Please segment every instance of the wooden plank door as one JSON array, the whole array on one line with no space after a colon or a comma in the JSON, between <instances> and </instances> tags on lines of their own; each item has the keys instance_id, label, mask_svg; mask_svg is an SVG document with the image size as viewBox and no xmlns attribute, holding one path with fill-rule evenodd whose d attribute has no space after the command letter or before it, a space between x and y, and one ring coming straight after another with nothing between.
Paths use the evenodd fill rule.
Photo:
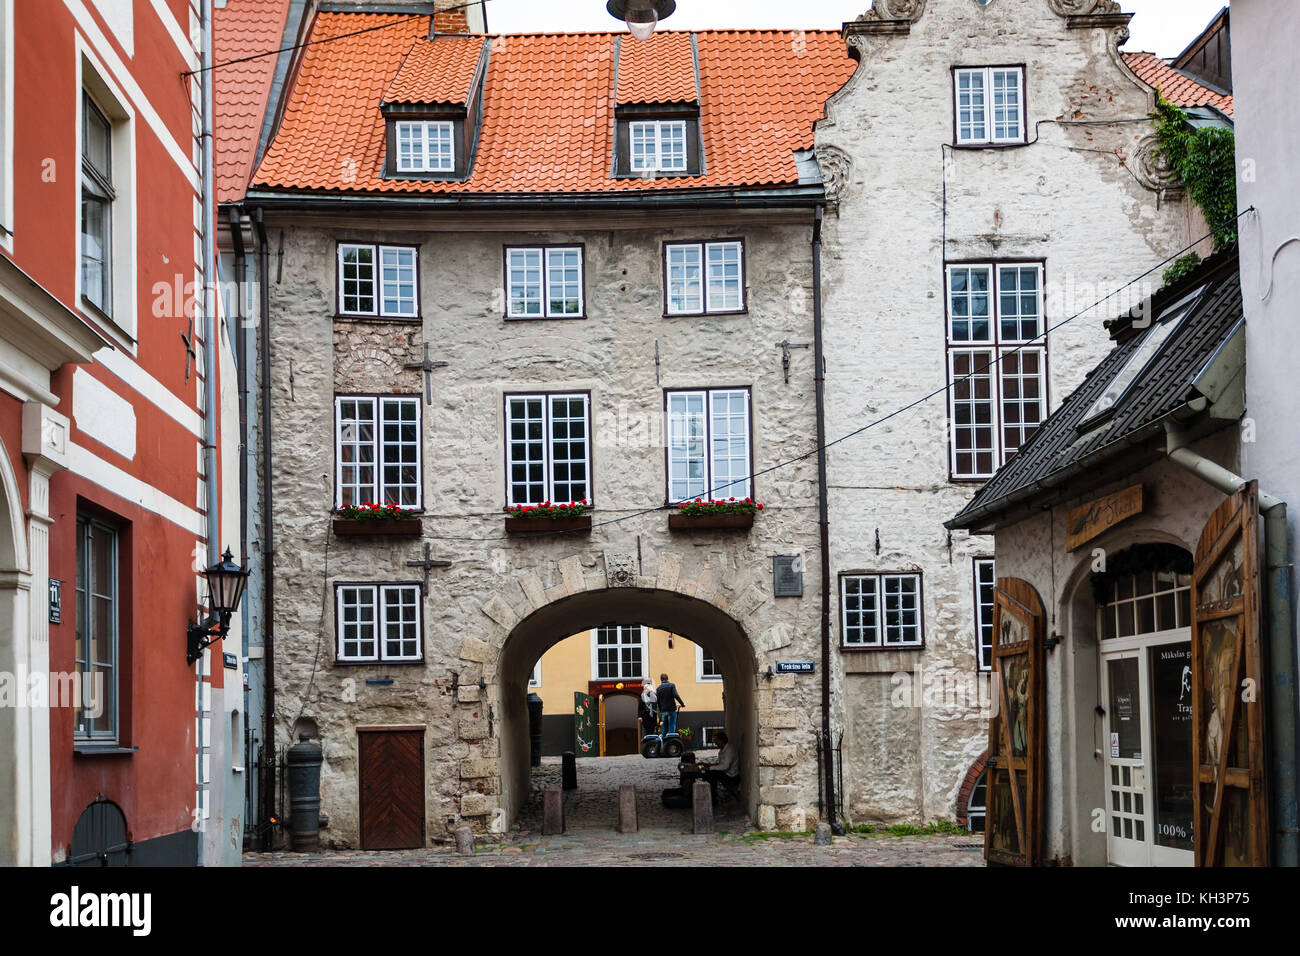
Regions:
<instances>
[{"instance_id":1,"label":"wooden plank door","mask_svg":"<svg viewBox=\"0 0 1300 956\"><path fill-rule=\"evenodd\" d=\"M1194 845L1196 866L1268 866L1269 838L1264 746L1264 682L1260 636L1261 617L1259 568L1260 564L1257 484L1253 482L1224 501L1207 522L1197 548L1192 585L1192 646L1194 777Z\"/></svg>"},{"instance_id":2,"label":"wooden plank door","mask_svg":"<svg viewBox=\"0 0 1300 956\"><path fill-rule=\"evenodd\" d=\"M1042 823L1043 729L1043 607L1034 587L1024 580L999 577L995 590L993 648L992 652L997 709L990 721L985 840L985 858L988 863L1029 866L1038 864Z\"/></svg>"},{"instance_id":3,"label":"wooden plank door","mask_svg":"<svg viewBox=\"0 0 1300 956\"><path fill-rule=\"evenodd\" d=\"M425 795L423 741L423 729L379 729L358 731L360 802L360 848L372 850L422 848L425 844Z\"/></svg>"}]
</instances>

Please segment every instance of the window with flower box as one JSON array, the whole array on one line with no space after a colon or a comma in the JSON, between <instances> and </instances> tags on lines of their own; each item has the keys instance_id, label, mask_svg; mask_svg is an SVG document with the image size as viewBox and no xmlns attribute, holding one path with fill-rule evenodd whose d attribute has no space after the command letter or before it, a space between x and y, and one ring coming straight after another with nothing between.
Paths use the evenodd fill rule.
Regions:
<instances>
[{"instance_id":1,"label":"window with flower box","mask_svg":"<svg viewBox=\"0 0 1300 956\"><path fill-rule=\"evenodd\" d=\"M692 315L738 313L746 309L743 240L726 240L711 242L667 243L664 248L666 301L665 309L666 315Z\"/></svg>"},{"instance_id":2,"label":"window with flower box","mask_svg":"<svg viewBox=\"0 0 1300 956\"><path fill-rule=\"evenodd\" d=\"M921 574L917 573L850 573L841 575L840 584L842 643L845 648L902 648L923 646Z\"/></svg>"},{"instance_id":3,"label":"window with flower box","mask_svg":"<svg viewBox=\"0 0 1300 956\"><path fill-rule=\"evenodd\" d=\"M336 585L336 626L337 638L336 661L348 663L375 662L413 662L423 660L421 607L422 591L420 585L412 583L378 584L350 583Z\"/></svg>"},{"instance_id":4,"label":"window with flower box","mask_svg":"<svg viewBox=\"0 0 1300 956\"><path fill-rule=\"evenodd\" d=\"M416 396L337 396L336 401L336 508L353 507L373 503L416 509L422 507L421 416L420 398Z\"/></svg>"},{"instance_id":5,"label":"window with flower box","mask_svg":"<svg viewBox=\"0 0 1300 956\"><path fill-rule=\"evenodd\" d=\"M513 247L505 249L507 319L542 318L581 318L584 314L583 246L558 246L554 247Z\"/></svg>"},{"instance_id":6,"label":"window with flower box","mask_svg":"<svg viewBox=\"0 0 1300 956\"><path fill-rule=\"evenodd\" d=\"M951 478L959 480L988 478L1018 450L1037 429L1047 414L1046 349L1042 263L954 263L947 265L947 343L949 364L950 465Z\"/></svg>"},{"instance_id":7,"label":"window with flower box","mask_svg":"<svg viewBox=\"0 0 1300 956\"><path fill-rule=\"evenodd\" d=\"M406 319L417 319L419 315L417 252L416 247L349 243L340 243L338 247L338 303L340 315Z\"/></svg>"},{"instance_id":8,"label":"window with flower box","mask_svg":"<svg viewBox=\"0 0 1300 956\"><path fill-rule=\"evenodd\" d=\"M752 473L750 407L750 391L746 388L666 391L668 501L673 504L698 498L717 499L752 497Z\"/></svg>"},{"instance_id":9,"label":"window with flower box","mask_svg":"<svg viewBox=\"0 0 1300 956\"><path fill-rule=\"evenodd\" d=\"M509 506L581 502L592 498L590 471L591 455L588 394L560 394L508 395L505 399L507 502Z\"/></svg>"}]
</instances>

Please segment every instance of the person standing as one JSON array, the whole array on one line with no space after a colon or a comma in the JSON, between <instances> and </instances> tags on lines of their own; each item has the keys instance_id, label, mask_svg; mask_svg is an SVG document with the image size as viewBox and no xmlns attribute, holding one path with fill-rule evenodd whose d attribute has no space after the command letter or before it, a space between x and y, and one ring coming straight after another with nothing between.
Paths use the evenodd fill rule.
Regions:
<instances>
[{"instance_id":1,"label":"person standing","mask_svg":"<svg viewBox=\"0 0 1300 956\"><path fill-rule=\"evenodd\" d=\"M684 701L680 697L675 686L669 679L667 673L662 673L661 682L656 691L658 708L661 725L661 735L665 735L677 733L677 711L685 707Z\"/></svg>"},{"instance_id":2,"label":"person standing","mask_svg":"<svg viewBox=\"0 0 1300 956\"><path fill-rule=\"evenodd\" d=\"M657 730L657 721L655 715L658 700L656 691L652 681L647 677L643 682L643 687L639 702L639 716L641 720L643 736L655 734Z\"/></svg>"}]
</instances>

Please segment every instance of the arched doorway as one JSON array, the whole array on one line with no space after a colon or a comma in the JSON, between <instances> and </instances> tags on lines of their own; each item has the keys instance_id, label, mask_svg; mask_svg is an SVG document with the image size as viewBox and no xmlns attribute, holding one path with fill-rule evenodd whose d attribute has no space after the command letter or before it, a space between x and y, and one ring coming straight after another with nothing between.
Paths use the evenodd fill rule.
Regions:
<instances>
[{"instance_id":1,"label":"arched doorway","mask_svg":"<svg viewBox=\"0 0 1300 956\"><path fill-rule=\"evenodd\" d=\"M496 669L500 719L500 805L507 823L514 821L530 789L530 747L527 705L528 683L536 662L549 648L577 632L613 621L633 622L687 637L702 647L715 662L723 678L725 727L741 754L743 799L750 819L758 817L758 722L756 700L758 672L754 649L742 625L713 604L675 591L617 587L582 591L540 607L514 625L501 648ZM605 705L619 708L621 698L614 694ZM626 696L631 713L635 719L635 697Z\"/></svg>"},{"instance_id":2,"label":"arched doorway","mask_svg":"<svg viewBox=\"0 0 1300 956\"><path fill-rule=\"evenodd\" d=\"M32 789L35 761L48 762L49 754L35 747L31 711L24 707L0 706L0 865L32 865L35 860L48 860L48 848L35 845L42 831L38 818L43 815L48 826L48 795L44 808L34 805ZM0 673L23 674L32 673L29 623L30 577L22 497L7 449L0 441Z\"/></svg>"}]
</instances>

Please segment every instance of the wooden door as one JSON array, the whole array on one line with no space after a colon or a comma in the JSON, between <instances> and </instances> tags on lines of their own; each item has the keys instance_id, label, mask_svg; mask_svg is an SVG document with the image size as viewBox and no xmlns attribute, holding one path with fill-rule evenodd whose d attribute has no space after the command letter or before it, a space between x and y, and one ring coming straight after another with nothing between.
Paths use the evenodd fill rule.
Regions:
<instances>
[{"instance_id":1,"label":"wooden door","mask_svg":"<svg viewBox=\"0 0 1300 956\"><path fill-rule=\"evenodd\" d=\"M591 695L578 692L574 692L574 751L577 756L599 756L596 709Z\"/></svg>"},{"instance_id":2,"label":"wooden door","mask_svg":"<svg viewBox=\"0 0 1300 956\"><path fill-rule=\"evenodd\" d=\"M1038 864L1042 825L1043 725L1043 607L1034 588L1024 580L999 577L995 591L993 648L992 652L997 709L990 722L990 740L987 767L987 806L984 855L988 863L1028 866Z\"/></svg>"},{"instance_id":3,"label":"wooden door","mask_svg":"<svg viewBox=\"0 0 1300 956\"><path fill-rule=\"evenodd\" d=\"M370 850L422 848L425 844L425 792L423 746L423 729L379 729L358 731L360 802L360 848Z\"/></svg>"},{"instance_id":4,"label":"wooden door","mask_svg":"<svg viewBox=\"0 0 1300 956\"><path fill-rule=\"evenodd\" d=\"M1192 585L1192 667L1193 693L1195 862L1197 866L1267 866L1269 851L1268 814L1264 748L1264 693L1260 629L1258 486L1252 482L1222 503L1206 524L1197 547Z\"/></svg>"}]
</instances>

